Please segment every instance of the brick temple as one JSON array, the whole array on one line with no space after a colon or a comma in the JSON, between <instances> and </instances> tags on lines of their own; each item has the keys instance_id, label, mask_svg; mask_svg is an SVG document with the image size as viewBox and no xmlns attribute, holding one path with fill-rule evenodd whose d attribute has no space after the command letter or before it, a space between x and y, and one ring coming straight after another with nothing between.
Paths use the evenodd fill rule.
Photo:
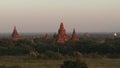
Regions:
<instances>
[{"instance_id":1,"label":"brick temple","mask_svg":"<svg viewBox=\"0 0 120 68\"><path fill-rule=\"evenodd\" d=\"M12 39L16 41L19 39L19 35L17 31L16 26L14 26L14 29L12 35Z\"/></svg>"},{"instance_id":2,"label":"brick temple","mask_svg":"<svg viewBox=\"0 0 120 68\"><path fill-rule=\"evenodd\" d=\"M62 24L61 22L60 27L58 31L57 40L57 42L61 43L65 43L66 41L70 40L70 36L66 34L66 30L65 30L63 22Z\"/></svg>"},{"instance_id":3,"label":"brick temple","mask_svg":"<svg viewBox=\"0 0 120 68\"><path fill-rule=\"evenodd\" d=\"M73 31L72 38L70 38L74 41L80 41L76 34L76 32L74 28Z\"/></svg>"}]
</instances>

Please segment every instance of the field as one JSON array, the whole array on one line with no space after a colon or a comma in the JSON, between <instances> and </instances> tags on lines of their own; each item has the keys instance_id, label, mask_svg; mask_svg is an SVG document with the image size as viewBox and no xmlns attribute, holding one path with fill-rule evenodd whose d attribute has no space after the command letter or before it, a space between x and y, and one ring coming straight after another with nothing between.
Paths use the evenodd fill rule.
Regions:
<instances>
[{"instance_id":1,"label":"field","mask_svg":"<svg viewBox=\"0 0 120 68\"><path fill-rule=\"evenodd\" d=\"M65 60L43 60L39 59L39 60L28 59L23 56L18 57L20 56L0 56L0 65L4 65L8 66L17 65L22 67L23 68L60 68L60 66L63 62ZM109 58L101 59L96 59L86 58L85 60L89 67L90 68L119 68L120 66L120 59L107 59Z\"/></svg>"}]
</instances>

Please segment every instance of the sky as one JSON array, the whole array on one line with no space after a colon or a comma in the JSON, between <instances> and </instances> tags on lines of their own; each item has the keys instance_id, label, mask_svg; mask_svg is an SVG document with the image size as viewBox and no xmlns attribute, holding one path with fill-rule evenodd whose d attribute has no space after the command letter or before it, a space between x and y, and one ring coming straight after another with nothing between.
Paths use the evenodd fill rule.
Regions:
<instances>
[{"instance_id":1,"label":"sky","mask_svg":"<svg viewBox=\"0 0 120 68\"><path fill-rule=\"evenodd\" d=\"M0 0L0 33L10 33L13 31L13 27L16 26L18 31L19 32L23 33L28 32L38 32L36 33L43 32L57 32L59 28L60 23L63 22L66 30L68 32L72 32L72 31L75 27L77 33L78 32L120 32L120 0Z\"/></svg>"}]
</instances>

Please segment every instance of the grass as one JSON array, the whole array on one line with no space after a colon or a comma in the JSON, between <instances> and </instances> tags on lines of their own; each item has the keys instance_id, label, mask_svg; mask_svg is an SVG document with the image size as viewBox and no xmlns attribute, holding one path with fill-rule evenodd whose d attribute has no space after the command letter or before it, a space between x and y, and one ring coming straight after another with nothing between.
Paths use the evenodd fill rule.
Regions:
<instances>
[{"instance_id":1,"label":"grass","mask_svg":"<svg viewBox=\"0 0 120 68\"><path fill-rule=\"evenodd\" d=\"M120 66L120 59L112 59L104 58L102 59L86 59L87 65L88 63L89 68L119 68Z\"/></svg>"},{"instance_id":2,"label":"grass","mask_svg":"<svg viewBox=\"0 0 120 68\"><path fill-rule=\"evenodd\" d=\"M4 65L8 66L17 65L21 66L23 68L60 68L60 66L63 62L65 60L46 60L38 59L34 60L32 59L28 59L24 56L0 56L0 65ZM89 68L119 68L120 66L120 59L110 59L106 58L100 59L86 58L85 59L86 63L88 64Z\"/></svg>"}]
</instances>

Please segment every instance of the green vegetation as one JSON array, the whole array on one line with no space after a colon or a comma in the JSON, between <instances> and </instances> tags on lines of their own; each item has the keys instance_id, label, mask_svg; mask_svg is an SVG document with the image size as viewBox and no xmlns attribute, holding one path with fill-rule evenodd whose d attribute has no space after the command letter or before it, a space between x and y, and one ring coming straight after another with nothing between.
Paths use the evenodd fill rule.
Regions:
<instances>
[{"instance_id":1,"label":"green vegetation","mask_svg":"<svg viewBox=\"0 0 120 68\"><path fill-rule=\"evenodd\" d=\"M116 58L120 58L120 39L108 40L108 39L101 43L100 41L92 39L81 39L81 41L79 42L69 41L64 44L60 44L58 43L53 39L54 40L49 40L47 41L43 39L35 38L37 39L25 39L17 41L13 41L8 39L1 39L0 42L0 54L1 56L8 55L27 55L31 53L32 52L37 52L39 54L38 58L43 58L47 59L47 57L51 59L59 59L65 57L73 57L73 53L76 52L80 52L81 55L88 57L103 57Z\"/></svg>"},{"instance_id":2,"label":"green vegetation","mask_svg":"<svg viewBox=\"0 0 120 68\"><path fill-rule=\"evenodd\" d=\"M120 40L119 38L113 39L107 39L102 42L100 40L92 39L81 39L81 41L77 42L72 41L72 40L67 42L64 44L57 43L54 39L48 40L47 41L43 39L37 38L33 39L23 39L16 41L15 41L8 39L0 39L0 67L3 68L39 68L60 68L61 65L63 65L63 67L61 68L64 68L64 63L65 64L66 64L68 59L72 61L68 61L68 63L72 63L74 67L78 65L74 65L75 62L75 64L79 63L83 65L85 65L84 63L75 61L75 58L80 58L85 57L82 59L86 61L86 65L88 65L88 68L95 68L99 67L110 68L119 68L120 60Z\"/></svg>"}]
</instances>

